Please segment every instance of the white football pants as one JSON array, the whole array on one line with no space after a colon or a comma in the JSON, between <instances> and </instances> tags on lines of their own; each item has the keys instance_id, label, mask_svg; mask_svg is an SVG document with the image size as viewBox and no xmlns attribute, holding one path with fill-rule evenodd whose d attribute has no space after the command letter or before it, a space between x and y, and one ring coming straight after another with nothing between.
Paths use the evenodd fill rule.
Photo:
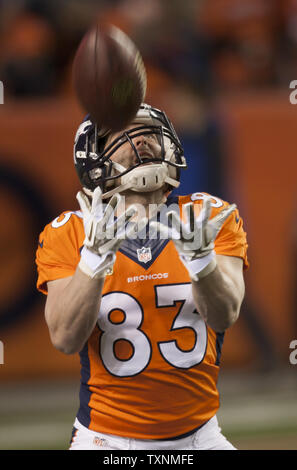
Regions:
<instances>
[{"instance_id":1,"label":"white football pants","mask_svg":"<svg viewBox=\"0 0 297 470\"><path fill-rule=\"evenodd\" d=\"M100 433L90 430L84 426L76 419L74 425L76 429L70 446L70 450L236 450L230 442L221 434L221 430L218 424L217 417L215 416L194 433L187 437L171 440L144 440L113 435Z\"/></svg>"}]
</instances>

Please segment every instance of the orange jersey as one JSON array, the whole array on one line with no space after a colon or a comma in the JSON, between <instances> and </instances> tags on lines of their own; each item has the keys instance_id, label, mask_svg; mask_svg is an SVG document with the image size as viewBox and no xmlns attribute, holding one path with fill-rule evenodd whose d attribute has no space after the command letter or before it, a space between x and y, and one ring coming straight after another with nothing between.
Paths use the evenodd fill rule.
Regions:
<instances>
[{"instance_id":1,"label":"orange jersey","mask_svg":"<svg viewBox=\"0 0 297 470\"><path fill-rule=\"evenodd\" d=\"M222 343L224 334L216 332L205 323L197 311L192 296L191 282L187 270L180 259L173 241L148 239L124 240L117 254L112 274L105 279L97 325L80 354L81 372L80 406L77 417L81 424L94 431L143 439L164 439L184 434L208 421L216 412L219 406L217 383ZM82 214L78 211L64 213L45 228L40 237L37 253L38 280L37 286L42 292L47 293L46 282L73 275L79 261L84 238ZM243 229L242 221L236 209L225 222L216 239L215 250L217 254L239 257L243 259L244 267L248 267L246 234ZM168 199L168 204L175 201L180 207L191 200L200 208L205 193L196 193L191 196L184 196ZM213 198L212 217L229 204L217 198Z\"/></svg>"}]
</instances>

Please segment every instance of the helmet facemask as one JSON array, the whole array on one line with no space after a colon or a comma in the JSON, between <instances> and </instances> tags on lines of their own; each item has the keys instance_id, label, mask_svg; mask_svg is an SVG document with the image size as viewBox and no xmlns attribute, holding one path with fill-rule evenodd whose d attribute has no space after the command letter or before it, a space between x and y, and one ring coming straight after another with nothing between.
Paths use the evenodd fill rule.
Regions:
<instances>
[{"instance_id":1,"label":"helmet facemask","mask_svg":"<svg viewBox=\"0 0 297 470\"><path fill-rule=\"evenodd\" d=\"M147 105L142 105L135 119L132 123L133 127L117 136L107 145L108 132L102 135L95 124L88 120L90 126L87 131L83 128L83 138L80 142L79 130L76 139L76 147L84 142L84 150L75 150L75 163L82 185L92 192L98 184L102 190L104 200L116 192L121 192L129 189L140 192L153 191L163 186L167 186L170 190L179 186L179 173L181 168L186 168L186 163L181 145L172 125L164 113ZM161 149L159 157L140 156L133 139L138 137L152 134L156 136ZM111 159L114 153L127 142L131 145L136 157L135 163L127 168Z\"/></svg>"}]
</instances>

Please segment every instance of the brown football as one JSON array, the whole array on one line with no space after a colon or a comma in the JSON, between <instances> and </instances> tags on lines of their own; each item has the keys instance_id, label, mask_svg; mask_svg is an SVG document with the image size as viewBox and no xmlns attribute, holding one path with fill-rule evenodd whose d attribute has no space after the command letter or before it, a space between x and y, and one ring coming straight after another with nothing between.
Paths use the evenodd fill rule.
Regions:
<instances>
[{"instance_id":1,"label":"brown football","mask_svg":"<svg viewBox=\"0 0 297 470\"><path fill-rule=\"evenodd\" d=\"M84 109L100 127L116 131L124 129L134 118L141 104L145 100L146 88L146 71L141 55L134 43L123 31L114 26L97 24L85 34L75 54L73 65L73 83L79 102Z\"/></svg>"}]
</instances>

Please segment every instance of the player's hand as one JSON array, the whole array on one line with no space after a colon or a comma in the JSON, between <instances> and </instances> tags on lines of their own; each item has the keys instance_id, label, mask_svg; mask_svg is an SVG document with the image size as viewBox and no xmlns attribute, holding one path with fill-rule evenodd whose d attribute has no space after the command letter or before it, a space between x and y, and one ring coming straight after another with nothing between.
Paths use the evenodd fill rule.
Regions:
<instances>
[{"instance_id":1,"label":"player's hand","mask_svg":"<svg viewBox=\"0 0 297 470\"><path fill-rule=\"evenodd\" d=\"M162 238L171 238L174 242L181 259L188 270L192 279L196 280L207 275L215 269L216 265L214 246L214 242L224 222L236 208L236 204L231 204L210 220L211 210L211 198L208 197L203 200L202 208L197 218L195 218L193 202L183 205L186 220L184 223L178 214L173 211L168 212L168 227L159 222L152 222L151 224L160 234Z\"/></svg>"},{"instance_id":2,"label":"player's hand","mask_svg":"<svg viewBox=\"0 0 297 470\"><path fill-rule=\"evenodd\" d=\"M115 219L115 212L121 200L121 196L118 194L113 195L108 204L103 206L102 197L102 192L99 186L94 190L91 203L86 194L81 191L77 193L77 199L79 203L83 217L83 221L85 233L84 247L81 253L81 258L79 266L84 272L92 277L103 277L107 271L111 269L115 260L115 255L121 244L126 237L130 237L136 230L136 224L129 221L135 215L137 211L135 207L131 206L119 217Z\"/></svg>"}]
</instances>

